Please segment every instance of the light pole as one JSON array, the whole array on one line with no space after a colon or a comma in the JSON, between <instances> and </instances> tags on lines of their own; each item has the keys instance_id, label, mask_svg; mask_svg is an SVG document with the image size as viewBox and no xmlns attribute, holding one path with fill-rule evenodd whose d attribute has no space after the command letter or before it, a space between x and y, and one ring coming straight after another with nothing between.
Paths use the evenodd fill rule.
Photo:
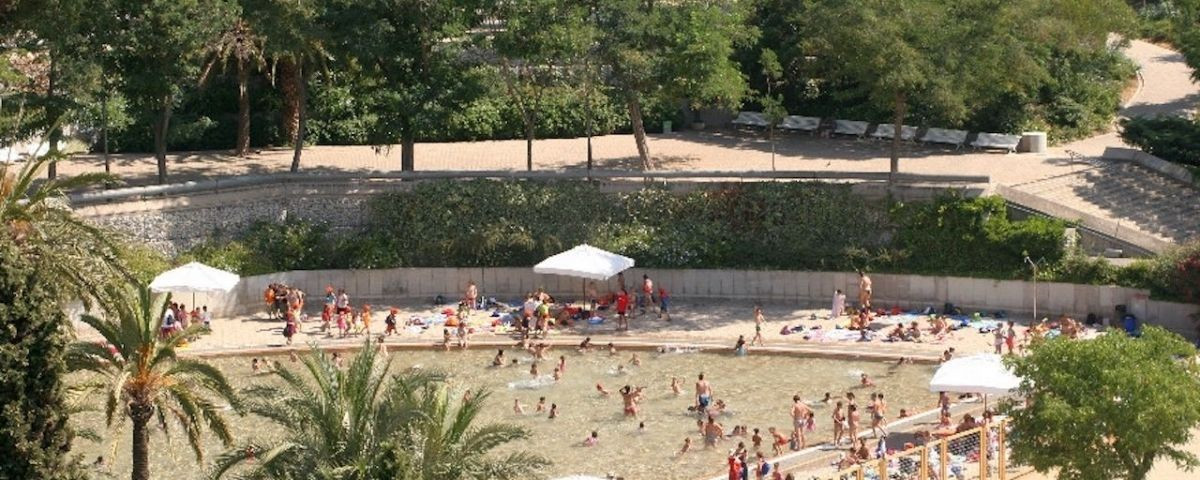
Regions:
<instances>
[{"instance_id":1,"label":"light pole","mask_svg":"<svg viewBox=\"0 0 1200 480\"><path fill-rule=\"evenodd\" d=\"M1033 322L1038 322L1037 311L1037 297L1038 293L1037 284L1037 273L1038 267L1036 262L1032 261L1030 257L1026 255L1023 260L1031 266L1033 273L1033 285L1034 289L1033 296Z\"/></svg>"}]
</instances>

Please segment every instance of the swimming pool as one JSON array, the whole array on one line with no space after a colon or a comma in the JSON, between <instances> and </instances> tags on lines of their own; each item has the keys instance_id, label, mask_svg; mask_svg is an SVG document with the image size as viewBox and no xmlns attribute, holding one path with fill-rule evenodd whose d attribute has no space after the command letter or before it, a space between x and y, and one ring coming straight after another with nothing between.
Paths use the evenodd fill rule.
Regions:
<instances>
[{"instance_id":1,"label":"swimming pool","mask_svg":"<svg viewBox=\"0 0 1200 480\"><path fill-rule=\"evenodd\" d=\"M767 430L771 425L789 433L791 397L798 394L813 405L816 412L816 431L808 434L809 444L832 439L831 407L818 402L826 391L837 397L848 391L854 392L863 406L873 391L887 394L890 421L903 407L912 412L930 409L937 399L926 388L935 367L928 365L896 365L892 362L838 360L762 354L743 357L711 353L661 353L639 350L640 366L630 365L631 351L619 351L615 357L602 350L583 354L565 346L548 350L546 360L538 363L542 379L533 382L530 373L531 354L505 347L506 358L518 358L518 366L490 367L495 350L439 351L396 350L389 355L394 369L417 368L441 370L451 375L450 385L458 392L483 386L493 392L481 422L507 422L528 428L531 437L504 448L534 451L554 462L545 472L549 478L568 474L619 475L629 479L697 479L722 472L727 451L743 440L753 453L750 437L726 440L713 449L705 449L696 424L698 417L688 411L697 374L703 372L713 387L716 398L727 402L730 412L718 419L728 431L738 424L762 430L764 454L771 455ZM190 449L177 430L169 444L156 428L151 435L151 472L157 478L203 479L204 467L196 463ZM112 476L126 478L129 471L129 434L125 430L115 442L100 444L77 438L73 451L90 460L101 454L109 459ZM249 357L229 357L210 360L239 388L262 380L252 376ZM624 417L619 389L625 385L646 387L640 415L647 428L639 432L637 419ZM270 436L275 428L260 418L249 416L232 420L236 440L250 434ZM558 406L560 418L552 419L532 411L541 396ZM103 432L103 418L98 414L82 414L79 423ZM561 355L566 358L566 373L558 383L548 378ZM859 387L859 373L870 374L877 387ZM582 441L594 430L600 436L598 445L582 447ZM222 450L220 445L210 437L206 453L210 459ZM670 388L671 377L679 378L684 393L675 397ZM692 452L676 456L686 436L692 438ZM513 412L514 398L526 406L526 415ZM597 381L613 394L605 398L595 391ZM869 416L863 413L864 426L869 425ZM287 365L287 357L277 358Z\"/></svg>"}]
</instances>

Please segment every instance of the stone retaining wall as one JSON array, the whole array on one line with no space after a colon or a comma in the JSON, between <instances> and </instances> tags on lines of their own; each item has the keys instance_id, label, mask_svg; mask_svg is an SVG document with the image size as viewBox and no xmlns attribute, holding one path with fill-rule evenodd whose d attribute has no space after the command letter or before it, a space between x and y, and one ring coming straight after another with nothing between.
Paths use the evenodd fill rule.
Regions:
<instances>
[{"instance_id":1,"label":"stone retaining wall","mask_svg":"<svg viewBox=\"0 0 1200 480\"><path fill-rule=\"evenodd\" d=\"M326 285L347 289L355 303L430 302L439 294L452 301L460 297L467 281L476 281L483 295L509 301L520 299L524 293L541 287L567 300L582 294L583 282L577 278L534 274L530 268L398 268L377 270L344 270L292 271L244 278L238 288L222 298L212 298L208 305L221 315L242 314L262 309L262 292L269 283L280 282L301 288L313 296L322 296ZM834 289L842 289L851 301L857 297L857 274L849 272L762 271L736 270L661 270L636 268L626 272L627 284L632 288L645 272L676 299L703 298L733 299L823 308L830 300ZM940 310L945 303L953 303L967 311L1005 311L1028 319L1034 305L1034 286L1033 282L909 275L873 274L875 305L886 307L918 308L931 306ZM1192 338L1197 332L1188 316L1198 311L1198 306L1149 300L1148 291L1123 287L1038 282L1036 294L1038 316L1054 316L1064 313L1081 318L1090 313L1114 318L1116 305L1126 304L1139 318ZM615 280L598 284L599 291L615 288Z\"/></svg>"}]
</instances>

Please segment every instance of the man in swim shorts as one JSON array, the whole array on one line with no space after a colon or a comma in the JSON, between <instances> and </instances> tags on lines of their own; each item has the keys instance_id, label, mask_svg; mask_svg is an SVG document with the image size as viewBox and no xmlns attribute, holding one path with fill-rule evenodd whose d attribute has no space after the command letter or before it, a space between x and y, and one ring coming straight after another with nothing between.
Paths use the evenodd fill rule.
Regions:
<instances>
[{"instance_id":1,"label":"man in swim shorts","mask_svg":"<svg viewBox=\"0 0 1200 480\"><path fill-rule=\"evenodd\" d=\"M712 416L708 416L704 429L705 445L707 447L715 447L718 440L724 437L724 433L722 425L715 422L715 420Z\"/></svg>"},{"instance_id":2,"label":"man in swim shorts","mask_svg":"<svg viewBox=\"0 0 1200 480\"><path fill-rule=\"evenodd\" d=\"M712 387L705 378L704 374L700 373L698 376L698 380L695 385L695 389L697 401L698 410L703 412L708 407L712 400Z\"/></svg>"}]
</instances>

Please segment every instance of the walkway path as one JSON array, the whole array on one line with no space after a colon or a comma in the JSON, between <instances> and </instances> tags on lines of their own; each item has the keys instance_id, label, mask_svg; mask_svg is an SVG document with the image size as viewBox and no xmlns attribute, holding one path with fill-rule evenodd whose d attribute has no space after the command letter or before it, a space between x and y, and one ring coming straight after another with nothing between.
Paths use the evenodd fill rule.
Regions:
<instances>
[{"instance_id":1,"label":"walkway path","mask_svg":"<svg viewBox=\"0 0 1200 480\"><path fill-rule=\"evenodd\" d=\"M905 145L900 170L913 173L954 173L990 176L994 184L1021 185L1031 193L1166 240L1179 241L1196 234L1191 218L1200 218L1200 206L1187 200L1200 195L1195 188L1169 181L1150 172L1118 166L1102 168L1074 161L1068 151L1098 157L1106 147L1123 146L1116 133L1106 133L1051 149L1046 155L989 153ZM817 138L804 135L786 136L777 143L773 160L771 144L759 135L724 132L682 132L650 136L650 148L660 169L733 171L806 170L887 172L889 147L884 142ZM1190 70L1178 53L1146 42L1134 41L1125 52L1141 66L1144 83L1120 114L1126 116L1191 113L1200 93L1200 87L1190 81ZM525 168L525 144L523 140L417 144L415 161L419 170L519 170ZM170 155L169 170L172 181L287 171L292 156L289 149L269 149L245 158L234 158L222 152L190 152ZM367 146L315 146L305 150L302 168L310 172L335 171L349 172L398 171L400 148L379 151ZM585 169L587 146L585 138L540 140L533 145L536 170ZM608 135L593 139L595 168L633 170L639 165L634 143L630 135ZM131 184L146 184L155 182L154 158L140 154L114 156L113 171ZM102 160L96 155L80 155L60 165L59 170L67 175L102 169ZM1166 216L1157 215L1158 199L1183 199L1168 207ZM1125 186L1111 184L1133 181L1144 194L1131 199Z\"/></svg>"}]
</instances>

